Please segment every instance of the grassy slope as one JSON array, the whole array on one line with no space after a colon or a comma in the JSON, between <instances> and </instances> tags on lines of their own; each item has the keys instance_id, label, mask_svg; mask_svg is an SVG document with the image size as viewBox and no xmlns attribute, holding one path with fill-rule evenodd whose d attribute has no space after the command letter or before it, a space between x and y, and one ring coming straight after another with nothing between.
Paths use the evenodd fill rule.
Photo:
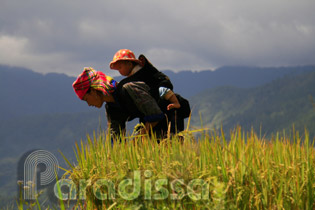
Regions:
<instances>
[{"instance_id":1,"label":"grassy slope","mask_svg":"<svg viewBox=\"0 0 315 210\"><path fill-rule=\"evenodd\" d=\"M303 131L305 126L310 129L311 135L315 135L312 129L315 127L315 108L311 98L315 98L315 72L290 77L288 76L268 84L257 88L247 89L228 87L222 87L206 91L191 99L191 103L194 104L192 123L195 125L200 125L200 119L197 113L201 113L203 125L209 127L218 129L222 125L225 130L232 129L236 124L240 124L244 129L249 130L252 126L258 132L261 124L263 133L269 135L273 132L291 128L294 123L296 128Z\"/></svg>"}]
</instances>

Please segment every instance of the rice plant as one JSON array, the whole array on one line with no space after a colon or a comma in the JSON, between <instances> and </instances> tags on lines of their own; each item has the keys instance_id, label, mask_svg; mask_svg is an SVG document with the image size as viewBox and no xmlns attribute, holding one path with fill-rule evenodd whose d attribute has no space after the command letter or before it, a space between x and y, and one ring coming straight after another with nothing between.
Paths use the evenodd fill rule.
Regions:
<instances>
[{"instance_id":1,"label":"rice plant","mask_svg":"<svg viewBox=\"0 0 315 210\"><path fill-rule=\"evenodd\" d=\"M71 198L76 201L76 209L315 209L315 192L314 173L315 167L314 148L306 130L302 138L294 129L290 136L277 134L269 139L259 137L254 131L245 132L239 127L230 132L227 140L223 132L202 130L194 131L186 131L159 141L153 136L121 136L118 141L111 142L111 135L107 133L101 133L92 137L75 145L76 163L70 163L65 156L69 166L63 178L71 182L73 187ZM194 132L200 133L199 138L195 137Z\"/></svg>"}]
</instances>

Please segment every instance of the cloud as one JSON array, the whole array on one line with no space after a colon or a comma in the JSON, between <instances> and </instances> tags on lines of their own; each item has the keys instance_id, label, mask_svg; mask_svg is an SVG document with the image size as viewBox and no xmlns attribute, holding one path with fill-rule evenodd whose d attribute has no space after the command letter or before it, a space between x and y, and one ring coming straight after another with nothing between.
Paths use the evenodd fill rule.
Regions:
<instances>
[{"instance_id":1,"label":"cloud","mask_svg":"<svg viewBox=\"0 0 315 210\"><path fill-rule=\"evenodd\" d=\"M185 70L201 70L206 66L213 66L209 61L205 62L205 61L194 54L192 54L189 52L181 51L170 49L157 48L153 48L145 52L146 57L150 58L150 62L157 65L154 66L160 69L170 69L174 71Z\"/></svg>"},{"instance_id":2,"label":"cloud","mask_svg":"<svg viewBox=\"0 0 315 210\"><path fill-rule=\"evenodd\" d=\"M230 0L223 1L215 0L198 0L194 1L182 0L154 0L150 1L142 0L129 1L125 0L116 1L112 0L72 1L56 0L52 1L34 0L23 1L19 0L3 0L0 10L0 63L27 67L39 72L61 72L71 75L76 75L86 66L92 66L97 69L113 74L109 69L108 65L116 51L122 48L132 49L137 55L143 53L160 69L171 69L177 71L187 69L195 70L210 69L226 65L250 65L269 66L314 64L315 50L315 2L311 0L270 0L260 1L244 0L240 1Z\"/></svg>"},{"instance_id":3,"label":"cloud","mask_svg":"<svg viewBox=\"0 0 315 210\"><path fill-rule=\"evenodd\" d=\"M76 65L67 62L71 56L64 53L57 52L47 53L38 53L29 51L30 47L29 48L30 42L28 39L9 36L0 36L0 63L9 65L14 66L21 66L36 70L43 73L54 72L64 72L68 69L64 67L66 66L71 68ZM78 68L82 68L79 65Z\"/></svg>"}]
</instances>

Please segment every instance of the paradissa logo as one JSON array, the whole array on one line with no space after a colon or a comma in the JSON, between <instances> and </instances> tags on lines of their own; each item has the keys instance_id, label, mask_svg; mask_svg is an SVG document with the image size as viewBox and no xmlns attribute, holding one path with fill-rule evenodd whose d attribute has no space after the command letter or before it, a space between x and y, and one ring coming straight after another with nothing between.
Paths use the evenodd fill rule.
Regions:
<instances>
[{"instance_id":1,"label":"paradissa logo","mask_svg":"<svg viewBox=\"0 0 315 210\"><path fill-rule=\"evenodd\" d=\"M75 199L85 200L88 186L92 188L93 195L100 200L108 200L117 199L116 195L125 200L133 200L138 199L141 193L141 189L143 189L143 200L164 200L169 198L172 200L180 200L185 196L187 196L194 201L203 200L209 200L209 184L201 179L194 179L185 184L184 179L175 179L170 181L167 179L158 179L152 180L152 172L149 170L144 171L142 178L141 171L137 170L133 172L133 179L129 178L121 180L118 185L115 186L113 181L108 179L99 179L92 184L90 181L80 179L77 185L70 179L63 179L58 181L55 185L54 191L57 198L61 200L77 200ZM63 189L66 188L68 192L61 192L60 189Z\"/></svg>"},{"instance_id":2,"label":"paradissa logo","mask_svg":"<svg viewBox=\"0 0 315 210\"><path fill-rule=\"evenodd\" d=\"M43 186L48 186L48 184L53 184L53 192L58 199L63 200L85 200L87 191L92 192L95 197L100 200L111 200L119 197L126 200L133 200L141 197L143 200L162 200L167 199L176 200L180 200L186 196L195 201L209 199L209 183L208 183L201 179L193 179L188 182L181 179L176 179L170 180L166 178L162 178L158 179L152 178L152 171L148 170L142 172L138 170L133 171L130 178L119 180L99 179L95 181L87 180L80 180L75 183L69 179L62 179L56 182L55 178L58 173L59 165L57 158L50 152L43 150L36 150L29 154L28 155L23 163L24 171L24 179L22 182L24 185L24 199L29 200L34 200L36 197L38 189ZM44 170L39 170L38 165L44 165Z\"/></svg>"}]
</instances>

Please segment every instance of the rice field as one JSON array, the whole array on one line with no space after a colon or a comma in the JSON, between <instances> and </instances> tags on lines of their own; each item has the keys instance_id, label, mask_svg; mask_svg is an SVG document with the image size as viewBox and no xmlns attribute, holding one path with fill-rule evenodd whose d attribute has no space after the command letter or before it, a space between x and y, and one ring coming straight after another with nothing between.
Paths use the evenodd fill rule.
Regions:
<instances>
[{"instance_id":1,"label":"rice field","mask_svg":"<svg viewBox=\"0 0 315 210\"><path fill-rule=\"evenodd\" d=\"M245 132L238 127L226 137L223 132L205 130L185 131L175 136L170 136L158 143L155 137L143 136L133 136L121 137L119 141L111 142L111 136L107 133L99 133L76 144L74 150L77 160L74 164L68 161L69 168L65 170L64 179L71 183L72 191L64 198L65 207L69 199L75 202L73 209L212 209L315 209L315 185L314 181L315 165L315 153L312 141L306 131L301 135L295 129L289 134L279 133L267 139L254 132Z\"/></svg>"}]
</instances>

